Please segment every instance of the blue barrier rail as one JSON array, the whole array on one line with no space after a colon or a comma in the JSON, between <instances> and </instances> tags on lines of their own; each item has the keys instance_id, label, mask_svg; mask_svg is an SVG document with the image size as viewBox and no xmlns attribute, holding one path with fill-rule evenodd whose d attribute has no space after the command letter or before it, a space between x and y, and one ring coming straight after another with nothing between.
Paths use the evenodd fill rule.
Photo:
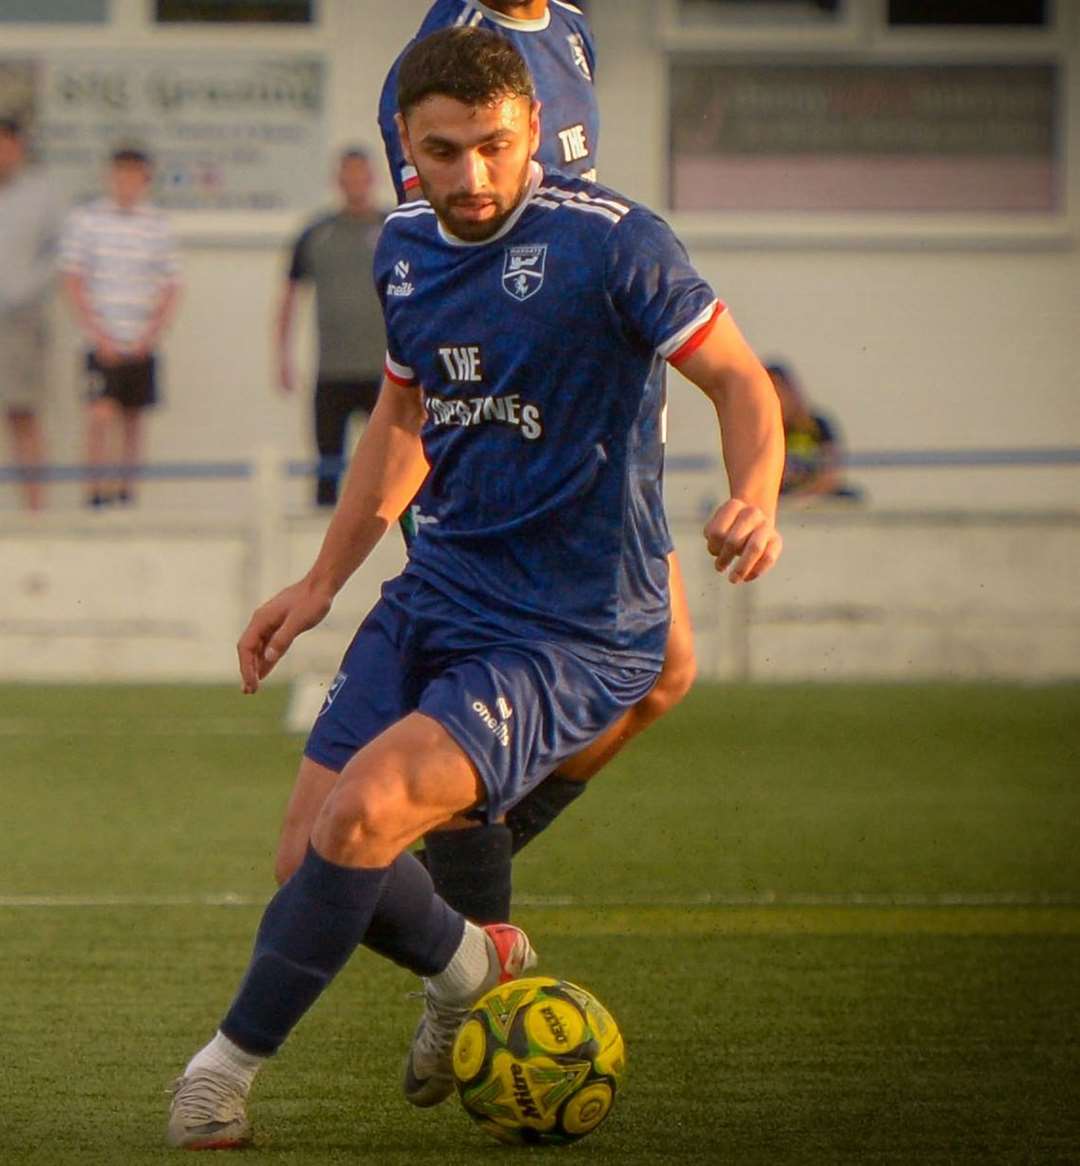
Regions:
<instances>
[{"instance_id":1,"label":"blue barrier rail","mask_svg":"<svg viewBox=\"0 0 1080 1166\"><path fill-rule=\"evenodd\" d=\"M845 467L868 469L922 469L983 467L994 468L1021 468L1080 465L1080 447L1007 448L915 450L872 450L848 453L841 462ZM88 467L83 464L48 464L29 471L12 465L0 465L0 483L32 481L81 481L91 476L107 478L125 475L148 481L223 480L252 479L256 473L255 463L248 461L208 461L204 462L165 462L144 464L131 471L119 466ZM666 459L665 468L668 473L697 473L718 471L721 467L719 456L707 455L673 455ZM306 478L320 472L331 473L340 472L342 464L334 459L320 460L289 460L281 467L285 477Z\"/></svg>"}]
</instances>

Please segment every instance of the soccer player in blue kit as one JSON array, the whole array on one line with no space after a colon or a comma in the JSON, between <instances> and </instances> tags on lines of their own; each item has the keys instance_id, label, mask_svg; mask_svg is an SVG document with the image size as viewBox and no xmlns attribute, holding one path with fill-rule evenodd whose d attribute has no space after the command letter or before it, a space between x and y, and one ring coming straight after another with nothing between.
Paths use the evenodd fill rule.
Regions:
<instances>
[{"instance_id":1,"label":"soccer player in blue kit","mask_svg":"<svg viewBox=\"0 0 1080 1166\"><path fill-rule=\"evenodd\" d=\"M395 120L398 112L397 81L401 59L413 43L447 27L478 27L504 35L519 50L529 69L543 110L540 142L535 157L540 163L593 181L596 177L596 146L599 130L599 112L593 83L596 57L591 28L580 8L563 0L434 0L415 37L391 67L380 94L378 119L391 176L400 203L421 193L416 169L405 155Z\"/></svg>"},{"instance_id":2,"label":"soccer player in blue kit","mask_svg":"<svg viewBox=\"0 0 1080 1166\"><path fill-rule=\"evenodd\" d=\"M733 582L750 582L772 567L782 546L774 521L784 450L777 400L763 368L667 226L649 211L596 184L543 170L532 158L540 128L531 75L509 41L481 30L454 28L419 41L403 60L399 78L400 129L426 198L390 213L377 250L374 272L387 323L386 379L315 562L307 574L256 610L237 646L245 691L254 692L295 638L325 617L336 594L427 479L432 519L421 526L404 572L384 585L381 599L358 630L308 741L302 765L337 774L299 867L263 913L248 971L214 1038L191 1059L175 1087L166 1140L182 1148L231 1148L250 1139L245 1100L256 1074L361 943L425 977L425 1009L407 1057L404 1092L414 1105L436 1105L453 1091L449 1051L463 1016L488 987L533 965L528 937L508 924L479 927L448 906L407 846L438 823L471 810L492 820L641 697L661 669L668 623L666 528L661 497L660 407L665 360L674 364L713 401L718 416L731 495L704 527L707 551Z\"/></svg>"},{"instance_id":3,"label":"soccer player in blue kit","mask_svg":"<svg viewBox=\"0 0 1080 1166\"><path fill-rule=\"evenodd\" d=\"M663 666L655 682L643 698L524 796L500 821L486 822L460 817L427 833L422 854L440 895L469 918L481 922L509 921L512 884L512 857L582 795L588 783L627 742L676 705L689 690L696 672L688 602L677 557L669 544L669 584L671 615ZM539 144L534 158L546 167L594 180L599 118L594 82L596 58L591 29L580 8L560 0L436 0L422 23L417 38L446 27L480 27L508 38L528 64L541 107ZM279 882L288 877L302 861L315 817L331 787L311 773L293 791L281 834L275 868ZM379 124L399 201L421 194L415 168L405 156L396 122L399 57L387 76L379 103ZM423 521L425 500L422 495L405 515L407 531L417 515Z\"/></svg>"}]
</instances>

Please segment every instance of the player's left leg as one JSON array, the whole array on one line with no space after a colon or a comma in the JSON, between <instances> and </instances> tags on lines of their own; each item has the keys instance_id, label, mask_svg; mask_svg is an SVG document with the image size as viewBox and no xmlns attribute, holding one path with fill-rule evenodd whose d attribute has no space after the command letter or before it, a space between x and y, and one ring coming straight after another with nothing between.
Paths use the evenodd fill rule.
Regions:
<instances>
[{"instance_id":1,"label":"player's left leg","mask_svg":"<svg viewBox=\"0 0 1080 1166\"><path fill-rule=\"evenodd\" d=\"M478 802L483 789L473 761L443 726L423 713L411 713L375 738L348 762L321 808L304 862L266 907L248 970L215 1038L190 1061L175 1089L167 1136L170 1145L187 1148L225 1148L244 1144L250 1137L244 1101L259 1068L277 1049L370 931L377 951L427 978L429 1005L443 1029L432 1037L445 1061L458 1021L481 994L500 980L520 973L534 957L524 934L507 927L495 937L465 920L437 897L425 869L403 850L427 828Z\"/></svg>"},{"instance_id":2,"label":"player's left leg","mask_svg":"<svg viewBox=\"0 0 1080 1166\"><path fill-rule=\"evenodd\" d=\"M579 752L563 761L556 770L507 811L504 823L485 824L461 817L426 835L423 857L439 893L463 915L480 922L506 921L510 916L512 856L545 829L585 791L586 784L633 738L675 706L686 695L695 680L696 668L689 608L681 569L674 551L669 557L671 609L671 622L662 671L650 692Z\"/></svg>"}]
</instances>

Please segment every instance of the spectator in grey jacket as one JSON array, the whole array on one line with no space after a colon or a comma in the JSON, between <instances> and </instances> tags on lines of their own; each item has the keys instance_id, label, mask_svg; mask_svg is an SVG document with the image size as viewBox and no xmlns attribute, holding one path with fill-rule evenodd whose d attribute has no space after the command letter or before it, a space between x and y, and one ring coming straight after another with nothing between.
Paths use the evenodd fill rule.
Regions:
<instances>
[{"instance_id":1,"label":"spectator in grey jacket","mask_svg":"<svg viewBox=\"0 0 1080 1166\"><path fill-rule=\"evenodd\" d=\"M36 471L44 460L44 446L40 418L46 381L47 313L54 272L56 242L60 228L61 209L43 172L27 165L24 129L16 120L0 116L0 404L10 433L15 462L23 471L22 492L24 504L34 511L44 505L44 486Z\"/></svg>"}]
</instances>

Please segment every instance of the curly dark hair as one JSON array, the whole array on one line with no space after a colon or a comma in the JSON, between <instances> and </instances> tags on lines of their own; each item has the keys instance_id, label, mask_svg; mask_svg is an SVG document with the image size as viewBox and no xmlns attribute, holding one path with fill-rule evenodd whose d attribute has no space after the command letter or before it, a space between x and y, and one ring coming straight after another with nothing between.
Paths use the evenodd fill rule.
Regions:
<instances>
[{"instance_id":1,"label":"curly dark hair","mask_svg":"<svg viewBox=\"0 0 1080 1166\"><path fill-rule=\"evenodd\" d=\"M469 106L489 105L507 97L526 97L535 100L535 88L529 69L517 49L504 37L486 30L467 27L450 27L436 32L412 44L401 59L397 83L398 109L403 115L426 98L435 95L449 97Z\"/></svg>"}]
</instances>

